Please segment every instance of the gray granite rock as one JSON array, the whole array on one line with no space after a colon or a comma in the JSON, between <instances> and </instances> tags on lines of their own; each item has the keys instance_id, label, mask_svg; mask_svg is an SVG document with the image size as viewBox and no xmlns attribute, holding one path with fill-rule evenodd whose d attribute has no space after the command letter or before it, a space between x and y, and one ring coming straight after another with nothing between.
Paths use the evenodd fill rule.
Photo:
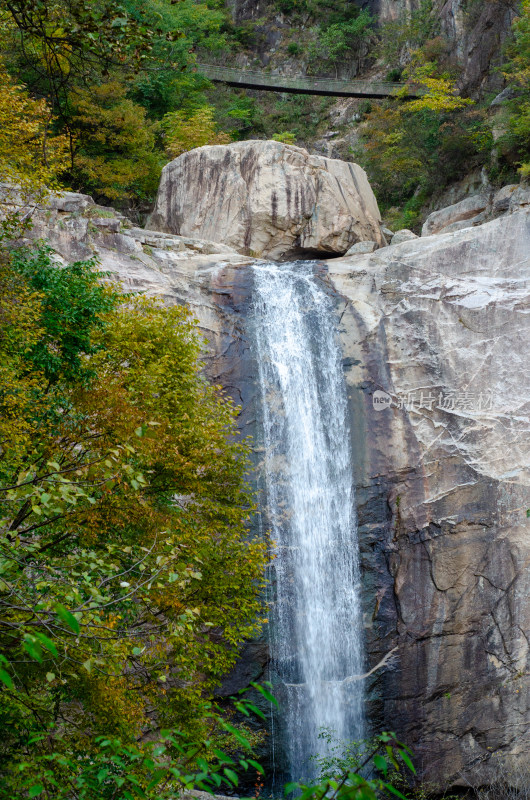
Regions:
<instances>
[{"instance_id":1,"label":"gray granite rock","mask_svg":"<svg viewBox=\"0 0 530 800\"><path fill-rule=\"evenodd\" d=\"M462 219L454 222L448 225L441 230L440 233L449 233L458 231L468 227L472 227L483 224L483 223L488 221L491 217L487 210L485 210L470 218Z\"/></svg>"},{"instance_id":2,"label":"gray granite rock","mask_svg":"<svg viewBox=\"0 0 530 800\"><path fill-rule=\"evenodd\" d=\"M530 205L530 187L527 185L519 185L512 194L510 199L509 210L510 213L526 208Z\"/></svg>"},{"instance_id":3,"label":"gray granite rock","mask_svg":"<svg viewBox=\"0 0 530 800\"><path fill-rule=\"evenodd\" d=\"M519 184L511 184L503 187L495 193L492 202L492 210L494 214L501 214L508 211L513 194L519 188Z\"/></svg>"},{"instance_id":4,"label":"gray granite rock","mask_svg":"<svg viewBox=\"0 0 530 800\"><path fill-rule=\"evenodd\" d=\"M62 192L59 194L52 194L49 198L46 204L48 208L63 212L70 212L83 211L90 206L95 205L92 197L83 194L71 192Z\"/></svg>"},{"instance_id":5,"label":"gray granite rock","mask_svg":"<svg viewBox=\"0 0 530 800\"><path fill-rule=\"evenodd\" d=\"M418 238L417 234L408 229L402 229L393 234L391 240L391 244L399 244L403 242L412 240Z\"/></svg>"},{"instance_id":6,"label":"gray granite rock","mask_svg":"<svg viewBox=\"0 0 530 800\"><path fill-rule=\"evenodd\" d=\"M352 246L347 252L346 255L347 256L358 254L365 254L370 253L377 249L378 245L375 241L361 241Z\"/></svg>"},{"instance_id":7,"label":"gray granite rock","mask_svg":"<svg viewBox=\"0 0 530 800\"><path fill-rule=\"evenodd\" d=\"M365 631L371 665L397 645L400 665L382 673L368 686L370 715L384 728L390 728L412 747L423 778L445 785L493 778L497 768L491 754L500 751L511 766L526 763L530 746L530 541L526 511L530 504L530 364L527 353L530 336L530 212L521 210L476 227L417 239L351 259L341 258L328 261L329 278L342 299L338 311L352 415L352 432L356 466L357 501L365 586ZM373 403L376 390L388 394L388 405Z\"/></svg>"},{"instance_id":8,"label":"gray granite rock","mask_svg":"<svg viewBox=\"0 0 530 800\"><path fill-rule=\"evenodd\" d=\"M452 205L430 214L423 225L422 230L422 236L427 236L442 232L450 226L455 223L468 220L476 216L487 209L491 200L491 194L485 192L468 197L461 201Z\"/></svg>"},{"instance_id":9,"label":"gray granite rock","mask_svg":"<svg viewBox=\"0 0 530 800\"><path fill-rule=\"evenodd\" d=\"M379 245L383 243L378 206L363 169L356 164L309 154L305 149L273 141L240 141L226 146L205 146L185 153L164 167L155 207L147 226L152 229L222 242L247 255L273 258L304 257L344 254L355 242L372 239Z\"/></svg>"}]
</instances>

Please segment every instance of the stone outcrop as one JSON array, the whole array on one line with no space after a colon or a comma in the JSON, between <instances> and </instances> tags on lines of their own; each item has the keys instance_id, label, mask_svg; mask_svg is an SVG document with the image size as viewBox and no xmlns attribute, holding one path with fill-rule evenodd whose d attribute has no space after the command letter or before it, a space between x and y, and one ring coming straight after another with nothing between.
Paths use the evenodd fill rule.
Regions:
<instances>
[{"instance_id":1,"label":"stone outcrop","mask_svg":"<svg viewBox=\"0 0 530 800\"><path fill-rule=\"evenodd\" d=\"M353 245L349 249L345 255L350 256L350 255L371 253L377 249L377 243L373 241L362 241Z\"/></svg>"},{"instance_id":2,"label":"stone outcrop","mask_svg":"<svg viewBox=\"0 0 530 800\"><path fill-rule=\"evenodd\" d=\"M392 244L400 244L405 241L413 240L418 236L409 229L401 229L392 235L390 242Z\"/></svg>"},{"instance_id":3,"label":"stone outcrop","mask_svg":"<svg viewBox=\"0 0 530 800\"><path fill-rule=\"evenodd\" d=\"M530 189L520 184L512 184L503 187L496 192L486 187L481 191L471 195L457 202L432 212L425 221L422 228L422 236L427 236L439 233L449 233L469 227L480 225L485 222L507 213L513 213L530 206ZM392 239L392 244L398 243L396 239Z\"/></svg>"},{"instance_id":4,"label":"stone outcrop","mask_svg":"<svg viewBox=\"0 0 530 800\"><path fill-rule=\"evenodd\" d=\"M381 246L380 217L376 201L363 169L355 164L308 154L304 149L269 140L239 142L224 146L205 146L183 154L164 168L155 207L148 224L151 229L222 242L247 255L276 259L344 254L357 241L372 240Z\"/></svg>"},{"instance_id":5,"label":"stone outcrop","mask_svg":"<svg viewBox=\"0 0 530 800\"><path fill-rule=\"evenodd\" d=\"M423 225L422 230L422 236L430 235L442 232L450 232L465 227L469 227L475 224L480 224L485 221L487 212L491 199L491 194L480 193L464 199L452 205L430 214Z\"/></svg>"},{"instance_id":6,"label":"stone outcrop","mask_svg":"<svg viewBox=\"0 0 530 800\"><path fill-rule=\"evenodd\" d=\"M397 645L398 666L381 674L371 685L370 716L384 728L393 728L414 750L422 777L443 785L499 777L499 752L507 762L525 764L530 746L530 543L526 513L530 499L530 387L527 345L530 336L529 291L530 213L521 210L477 227L420 238L364 255L328 261L329 278L344 300L337 303L352 413L353 445L357 461L357 500L366 594L365 617L367 645L372 665Z\"/></svg>"}]
</instances>

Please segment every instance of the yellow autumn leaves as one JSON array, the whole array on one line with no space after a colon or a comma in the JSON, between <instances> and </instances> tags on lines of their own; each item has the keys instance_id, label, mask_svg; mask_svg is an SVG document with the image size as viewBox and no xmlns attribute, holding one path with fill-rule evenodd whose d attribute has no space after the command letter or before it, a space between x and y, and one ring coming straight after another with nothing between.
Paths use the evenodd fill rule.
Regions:
<instances>
[{"instance_id":1,"label":"yellow autumn leaves","mask_svg":"<svg viewBox=\"0 0 530 800\"><path fill-rule=\"evenodd\" d=\"M169 157L174 158L191 149L208 145L228 144L231 140L229 134L218 131L214 118L214 110L213 106L206 105L199 108L188 117L183 111L177 111L166 114L162 123L165 134L165 147Z\"/></svg>"},{"instance_id":2,"label":"yellow autumn leaves","mask_svg":"<svg viewBox=\"0 0 530 800\"><path fill-rule=\"evenodd\" d=\"M16 83L0 61L0 81L2 88L0 95L0 181L9 184L17 184L24 199L33 194L41 195L48 186L52 188L58 185L58 176L68 167L70 147L67 136L53 134L53 114L46 100L32 98L24 87Z\"/></svg>"}]
</instances>

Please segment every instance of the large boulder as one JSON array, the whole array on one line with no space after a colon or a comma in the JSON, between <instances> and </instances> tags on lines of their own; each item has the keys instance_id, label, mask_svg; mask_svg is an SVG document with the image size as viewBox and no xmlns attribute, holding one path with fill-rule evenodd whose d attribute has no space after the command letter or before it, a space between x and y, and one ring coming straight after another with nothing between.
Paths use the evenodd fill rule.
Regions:
<instances>
[{"instance_id":1,"label":"large boulder","mask_svg":"<svg viewBox=\"0 0 530 800\"><path fill-rule=\"evenodd\" d=\"M239 142L224 146L206 146L187 152L164 167L154 211L147 226L151 229L221 242L243 254L274 259L344 254L356 242L370 240L383 245L378 206L364 171L357 164L311 155L305 149L268 140Z\"/></svg>"}]
</instances>

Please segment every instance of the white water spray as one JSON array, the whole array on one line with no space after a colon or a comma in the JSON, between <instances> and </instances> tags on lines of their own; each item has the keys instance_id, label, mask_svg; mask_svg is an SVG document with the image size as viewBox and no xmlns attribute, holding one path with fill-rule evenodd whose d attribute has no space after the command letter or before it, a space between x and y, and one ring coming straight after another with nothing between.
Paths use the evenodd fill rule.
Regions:
<instances>
[{"instance_id":1,"label":"white water spray","mask_svg":"<svg viewBox=\"0 0 530 800\"><path fill-rule=\"evenodd\" d=\"M254 316L256 349L262 398L262 414L268 520L276 550L272 578L274 595L271 606L273 668L282 682L281 739L286 750L291 779L311 776L310 756L326 754L326 743L318 734L325 727L340 741L363 738L363 682L354 679L363 668L357 527L352 483L353 479L345 383L341 363L332 301L314 276L314 265L308 262L283 263L257 264L254 268Z\"/></svg>"}]
</instances>

